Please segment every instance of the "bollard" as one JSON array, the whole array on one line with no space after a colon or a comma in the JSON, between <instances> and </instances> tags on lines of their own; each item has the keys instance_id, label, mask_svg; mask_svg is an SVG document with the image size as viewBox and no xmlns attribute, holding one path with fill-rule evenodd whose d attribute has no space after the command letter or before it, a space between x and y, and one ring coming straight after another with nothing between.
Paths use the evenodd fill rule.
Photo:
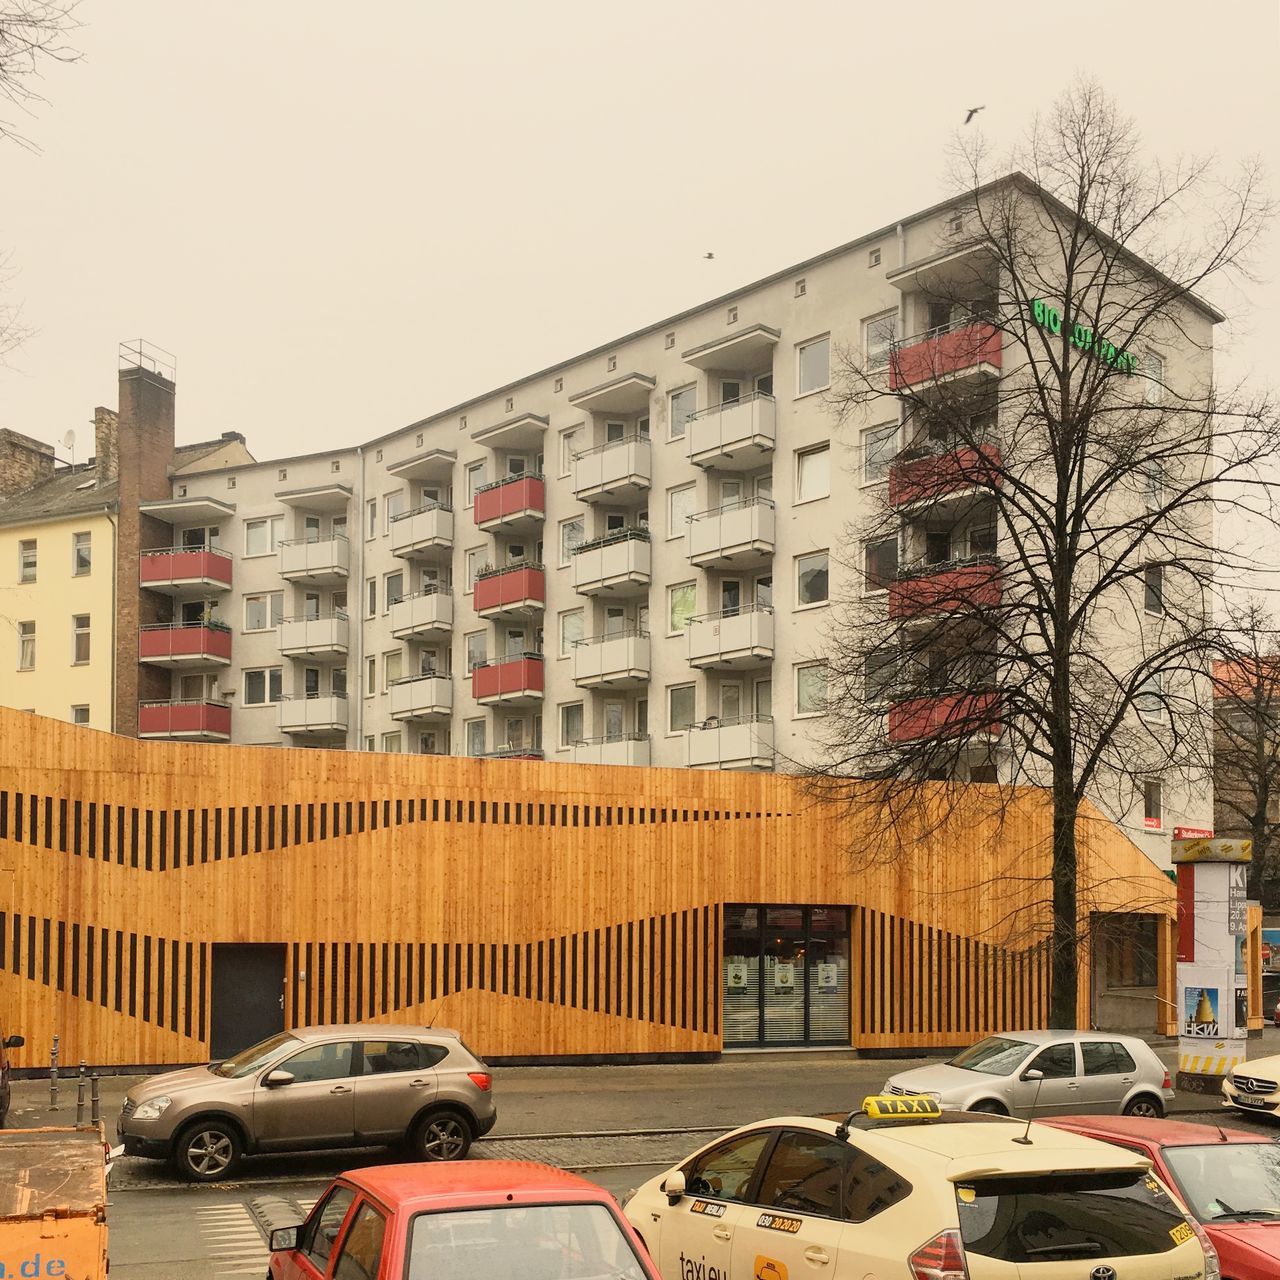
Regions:
<instances>
[{"instance_id":1,"label":"bollard","mask_svg":"<svg viewBox=\"0 0 1280 1280\"><path fill-rule=\"evenodd\" d=\"M97 1125L100 1121L99 1076L95 1073L89 1077L90 1085L91 1123Z\"/></svg>"},{"instance_id":2,"label":"bollard","mask_svg":"<svg viewBox=\"0 0 1280 1280\"><path fill-rule=\"evenodd\" d=\"M79 1128L84 1122L84 1114L86 1095L86 1061L80 1060L77 1088L77 1098L76 1123Z\"/></svg>"},{"instance_id":3,"label":"bollard","mask_svg":"<svg viewBox=\"0 0 1280 1280\"><path fill-rule=\"evenodd\" d=\"M50 1081L50 1093L51 1097L50 1110L56 1112L58 1108L58 1081L59 1035L54 1034L51 1052Z\"/></svg>"}]
</instances>

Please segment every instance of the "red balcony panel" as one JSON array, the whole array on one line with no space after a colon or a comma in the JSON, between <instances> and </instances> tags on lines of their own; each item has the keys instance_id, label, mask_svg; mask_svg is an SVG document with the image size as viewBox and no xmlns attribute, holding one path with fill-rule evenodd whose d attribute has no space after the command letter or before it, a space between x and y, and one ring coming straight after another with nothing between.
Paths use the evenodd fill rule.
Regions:
<instances>
[{"instance_id":1,"label":"red balcony panel","mask_svg":"<svg viewBox=\"0 0 1280 1280\"><path fill-rule=\"evenodd\" d=\"M540 604L545 602L545 571L541 568L526 567L512 569L477 579L474 585L474 608L478 612L530 602Z\"/></svg>"},{"instance_id":2,"label":"red balcony panel","mask_svg":"<svg viewBox=\"0 0 1280 1280\"><path fill-rule=\"evenodd\" d=\"M199 659L229 663L231 656L232 633L226 628L193 625L170 627L166 626L143 629L139 635L139 657L141 662Z\"/></svg>"},{"instance_id":3,"label":"red balcony panel","mask_svg":"<svg viewBox=\"0 0 1280 1280\"><path fill-rule=\"evenodd\" d=\"M996 445L982 445L976 448L961 448L948 452L894 462L890 467L888 488L890 505L896 505L937 499L949 493L968 489L978 485L997 487L1000 483L1001 453Z\"/></svg>"},{"instance_id":4,"label":"red balcony panel","mask_svg":"<svg viewBox=\"0 0 1280 1280\"><path fill-rule=\"evenodd\" d=\"M532 512L539 516L545 516L545 481L540 477L523 476L484 489L476 493L473 507L475 524L479 527Z\"/></svg>"},{"instance_id":5,"label":"red balcony panel","mask_svg":"<svg viewBox=\"0 0 1280 1280\"><path fill-rule=\"evenodd\" d=\"M894 390L952 376L984 364L1000 369L1002 357L1001 333L991 323L979 322L899 347L893 353L890 364L890 389Z\"/></svg>"},{"instance_id":6,"label":"red balcony panel","mask_svg":"<svg viewBox=\"0 0 1280 1280\"><path fill-rule=\"evenodd\" d=\"M541 658L518 657L475 668L472 673L473 697L478 700L525 693L541 694L544 689L544 662Z\"/></svg>"},{"instance_id":7,"label":"red balcony panel","mask_svg":"<svg viewBox=\"0 0 1280 1280\"><path fill-rule=\"evenodd\" d=\"M225 704L206 702L158 702L139 704L139 736L152 736L229 738L231 730L231 707Z\"/></svg>"},{"instance_id":8,"label":"red balcony panel","mask_svg":"<svg viewBox=\"0 0 1280 1280\"><path fill-rule=\"evenodd\" d=\"M1000 603L1002 591L1002 576L1000 566L995 564L973 564L954 567L940 565L937 573L927 573L899 579L890 583L888 606L890 618L896 619L994 606Z\"/></svg>"},{"instance_id":9,"label":"red balcony panel","mask_svg":"<svg viewBox=\"0 0 1280 1280\"><path fill-rule=\"evenodd\" d=\"M998 717L1000 708L998 695L992 692L976 693L959 693L909 699L891 706L888 715L888 729L890 742L906 742L927 738L940 738L978 734L998 734L1001 727Z\"/></svg>"},{"instance_id":10,"label":"red balcony panel","mask_svg":"<svg viewBox=\"0 0 1280 1280\"><path fill-rule=\"evenodd\" d=\"M232 558L224 552L206 549L176 549L162 552L143 552L140 558L140 585L146 587L151 585L187 582L208 582L228 588L232 585Z\"/></svg>"}]
</instances>

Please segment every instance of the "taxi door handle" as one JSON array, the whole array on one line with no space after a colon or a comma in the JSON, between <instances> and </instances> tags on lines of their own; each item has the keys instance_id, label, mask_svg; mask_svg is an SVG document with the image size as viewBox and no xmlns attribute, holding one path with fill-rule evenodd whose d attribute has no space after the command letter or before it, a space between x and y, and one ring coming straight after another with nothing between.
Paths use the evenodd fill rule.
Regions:
<instances>
[{"instance_id":1,"label":"taxi door handle","mask_svg":"<svg viewBox=\"0 0 1280 1280\"><path fill-rule=\"evenodd\" d=\"M713 1235L718 1239L726 1241L730 1240L732 1236L732 1230L723 1226L718 1226L713 1229Z\"/></svg>"},{"instance_id":2,"label":"taxi door handle","mask_svg":"<svg viewBox=\"0 0 1280 1280\"><path fill-rule=\"evenodd\" d=\"M339 1095L352 1093L352 1089L346 1086L341 1085L337 1085L330 1090L330 1093Z\"/></svg>"},{"instance_id":3,"label":"taxi door handle","mask_svg":"<svg viewBox=\"0 0 1280 1280\"><path fill-rule=\"evenodd\" d=\"M819 1247L811 1247L803 1253L806 1261L822 1265L829 1263L830 1257L826 1251Z\"/></svg>"}]
</instances>

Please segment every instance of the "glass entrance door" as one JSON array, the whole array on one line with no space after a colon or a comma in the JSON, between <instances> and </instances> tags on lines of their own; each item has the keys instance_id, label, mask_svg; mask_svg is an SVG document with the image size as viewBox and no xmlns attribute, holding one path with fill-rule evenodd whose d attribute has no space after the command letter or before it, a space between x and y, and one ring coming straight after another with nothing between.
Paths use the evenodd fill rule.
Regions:
<instances>
[{"instance_id":1,"label":"glass entrance door","mask_svg":"<svg viewBox=\"0 0 1280 1280\"><path fill-rule=\"evenodd\" d=\"M849 908L841 907L730 905L725 908L723 1033L725 1046L849 1044L850 1040Z\"/></svg>"}]
</instances>

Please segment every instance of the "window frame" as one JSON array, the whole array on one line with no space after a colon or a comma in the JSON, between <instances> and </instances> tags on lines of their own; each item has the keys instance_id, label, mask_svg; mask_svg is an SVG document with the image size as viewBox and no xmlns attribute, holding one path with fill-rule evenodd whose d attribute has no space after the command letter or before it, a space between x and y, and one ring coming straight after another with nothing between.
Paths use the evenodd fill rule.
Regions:
<instances>
[{"instance_id":1,"label":"window frame","mask_svg":"<svg viewBox=\"0 0 1280 1280\"><path fill-rule=\"evenodd\" d=\"M859 439L862 450L861 486L865 487L886 483L888 479L894 456L899 452L897 447L902 427L901 421L894 420L871 425L862 429ZM868 460L872 456L868 447L868 438L876 434L888 440L891 434L894 447L884 462L883 474L872 476L868 474Z\"/></svg>"},{"instance_id":2,"label":"window frame","mask_svg":"<svg viewBox=\"0 0 1280 1280\"><path fill-rule=\"evenodd\" d=\"M572 657L575 649L575 641L571 639L566 645L566 623L572 618L576 617L580 620L581 633L576 640L584 639L586 634L585 607L561 611L558 616L558 655L560 659L567 659Z\"/></svg>"},{"instance_id":3,"label":"window frame","mask_svg":"<svg viewBox=\"0 0 1280 1280\"><path fill-rule=\"evenodd\" d=\"M818 548L796 555L793 559L793 568L794 612L829 607L831 598L830 581L830 548ZM826 560L827 584L826 593L823 599L805 602L801 598L800 576L802 562L821 556Z\"/></svg>"},{"instance_id":4,"label":"window frame","mask_svg":"<svg viewBox=\"0 0 1280 1280\"><path fill-rule=\"evenodd\" d=\"M688 434L687 426L689 419L698 412L697 395L697 381L670 389L667 399L668 411L668 443L686 439ZM676 414L675 405L676 397L692 393L693 402L692 407L680 421L680 430L676 431Z\"/></svg>"},{"instance_id":5,"label":"window frame","mask_svg":"<svg viewBox=\"0 0 1280 1280\"><path fill-rule=\"evenodd\" d=\"M697 682L683 682L666 686L666 737L674 737L686 732L698 723L697 712ZM688 723L678 727L674 725L672 701L673 695L689 691L692 700Z\"/></svg>"},{"instance_id":6,"label":"window frame","mask_svg":"<svg viewBox=\"0 0 1280 1280\"><path fill-rule=\"evenodd\" d=\"M31 585L38 581L38 539L20 539L18 543L19 559L19 566L18 585Z\"/></svg>"},{"instance_id":7,"label":"window frame","mask_svg":"<svg viewBox=\"0 0 1280 1280\"><path fill-rule=\"evenodd\" d=\"M869 558L874 548L892 544L895 548L894 571L895 576L901 565L901 543L896 534L862 543L862 573L861 596L866 597L887 595L890 590L890 581L885 581L883 585L873 585L869 562Z\"/></svg>"},{"instance_id":8,"label":"window frame","mask_svg":"<svg viewBox=\"0 0 1280 1280\"><path fill-rule=\"evenodd\" d=\"M467 756L471 758L478 758L484 756L488 749L487 726L487 718L482 716L469 719L464 721L464 744ZM479 751L473 750L473 730L479 725Z\"/></svg>"},{"instance_id":9,"label":"window frame","mask_svg":"<svg viewBox=\"0 0 1280 1280\"><path fill-rule=\"evenodd\" d=\"M92 531L74 531L72 537L72 577L90 576L92 572ZM82 549L84 553L84 562L82 568L81 561L81 553Z\"/></svg>"},{"instance_id":10,"label":"window frame","mask_svg":"<svg viewBox=\"0 0 1280 1280\"><path fill-rule=\"evenodd\" d=\"M559 733L558 746L559 751L568 751L577 742L584 741L586 734L585 705L583 701L560 703L558 722ZM579 733L576 738L572 738L567 735L566 719L569 713L576 710L578 714L579 724Z\"/></svg>"},{"instance_id":11,"label":"window frame","mask_svg":"<svg viewBox=\"0 0 1280 1280\"><path fill-rule=\"evenodd\" d=\"M467 509L473 508L477 489L486 483L485 478L486 468L483 460L466 465L464 472L464 491Z\"/></svg>"},{"instance_id":12,"label":"window frame","mask_svg":"<svg viewBox=\"0 0 1280 1280\"><path fill-rule=\"evenodd\" d=\"M1162 565L1145 565L1143 571L1143 611L1149 617L1167 617L1167 610L1164 600L1164 569ZM1151 604L1154 598L1155 604Z\"/></svg>"},{"instance_id":13,"label":"window frame","mask_svg":"<svg viewBox=\"0 0 1280 1280\"><path fill-rule=\"evenodd\" d=\"M795 344L795 384L796 390L794 399L800 399L827 391L831 385L831 333L828 331ZM822 385L804 388L802 380L803 357L805 352L821 343L826 346L826 377Z\"/></svg>"},{"instance_id":14,"label":"window frame","mask_svg":"<svg viewBox=\"0 0 1280 1280\"><path fill-rule=\"evenodd\" d=\"M262 558L278 554L283 526L283 515L269 516L244 520L244 546L243 559ZM250 531L265 526L268 546L266 550L250 551Z\"/></svg>"},{"instance_id":15,"label":"window frame","mask_svg":"<svg viewBox=\"0 0 1280 1280\"><path fill-rule=\"evenodd\" d=\"M1158 832L1164 830L1163 786L1161 779L1144 779L1142 784L1143 796L1143 830Z\"/></svg>"},{"instance_id":16,"label":"window frame","mask_svg":"<svg viewBox=\"0 0 1280 1280\"><path fill-rule=\"evenodd\" d=\"M794 664L793 693L793 719L807 719L816 718L827 714L829 708L830 694L829 686L830 666L828 662L821 660L811 660ZM821 707L813 710L801 710L801 682L803 673L821 670L827 672L823 682L824 694Z\"/></svg>"},{"instance_id":17,"label":"window frame","mask_svg":"<svg viewBox=\"0 0 1280 1280\"><path fill-rule=\"evenodd\" d=\"M688 621L697 615L697 583L695 579L669 584L667 590L667 637L677 637L688 632L689 628ZM688 618L684 624L678 627L674 627L674 603L676 592L682 592L687 589L693 594Z\"/></svg>"},{"instance_id":18,"label":"window frame","mask_svg":"<svg viewBox=\"0 0 1280 1280\"><path fill-rule=\"evenodd\" d=\"M22 672L28 672L36 670L37 653L36 646L38 631L36 620L19 620L18 625L18 637L19 647L17 671ZM26 660L29 653L30 661Z\"/></svg>"},{"instance_id":19,"label":"window frame","mask_svg":"<svg viewBox=\"0 0 1280 1280\"><path fill-rule=\"evenodd\" d=\"M697 483L692 481L685 484L669 487L666 492L667 498L666 508L667 524L666 541L688 537L689 520L686 516L681 518L678 530L673 512L673 500L677 494L690 493L690 509L687 515L696 513L697 497Z\"/></svg>"},{"instance_id":20,"label":"window frame","mask_svg":"<svg viewBox=\"0 0 1280 1280\"><path fill-rule=\"evenodd\" d=\"M793 505L799 506L827 499L831 496L831 443L829 440L795 450L795 491ZM802 483L805 459L814 459L824 455L826 459L825 468L825 492L802 497Z\"/></svg>"},{"instance_id":21,"label":"window frame","mask_svg":"<svg viewBox=\"0 0 1280 1280\"><path fill-rule=\"evenodd\" d=\"M898 332L901 320L899 312L896 308L879 312L864 318L861 323L862 354L866 370L870 372L886 369L891 364L893 347L899 337ZM874 359L870 339L875 327L886 321L890 321L892 332L883 347L883 359L878 356Z\"/></svg>"},{"instance_id":22,"label":"window frame","mask_svg":"<svg viewBox=\"0 0 1280 1280\"><path fill-rule=\"evenodd\" d=\"M559 567L564 568L572 565L574 549L586 541L586 522L585 513L581 513L576 516L570 517L560 521L558 526L559 534ZM566 533L573 524L579 525L580 536L575 543L566 544Z\"/></svg>"},{"instance_id":23,"label":"window frame","mask_svg":"<svg viewBox=\"0 0 1280 1280\"><path fill-rule=\"evenodd\" d=\"M245 707L266 707L276 705L284 699L283 690L283 666L263 666L242 669L241 676L242 680L241 705ZM263 701L249 701L249 676L261 675L263 683ZM277 676L278 695L272 699L272 673Z\"/></svg>"},{"instance_id":24,"label":"window frame","mask_svg":"<svg viewBox=\"0 0 1280 1280\"><path fill-rule=\"evenodd\" d=\"M1168 724L1168 710L1164 701L1165 694L1164 683L1161 673L1154 673L1141 683L1135 690L1132 697L1133 708L1141 720L1150 724ZM1154 710L1149 712L1143 709L1140 700L1148 698L1154 699Z\"/></svg>"},{"instance_id":25,"label":"window frame","mask_svg":"<svg viewBox=\"0 0 1280 1280\"><path fill-rule=\"evenodd\" d=\"M92 629L90 614L74 614L72 618L72 666L86 666L90 664L92 647L91 639ZM85 653L83 657L79 656L80 638L84 637Z\"/></svg>"}]
</instances>

